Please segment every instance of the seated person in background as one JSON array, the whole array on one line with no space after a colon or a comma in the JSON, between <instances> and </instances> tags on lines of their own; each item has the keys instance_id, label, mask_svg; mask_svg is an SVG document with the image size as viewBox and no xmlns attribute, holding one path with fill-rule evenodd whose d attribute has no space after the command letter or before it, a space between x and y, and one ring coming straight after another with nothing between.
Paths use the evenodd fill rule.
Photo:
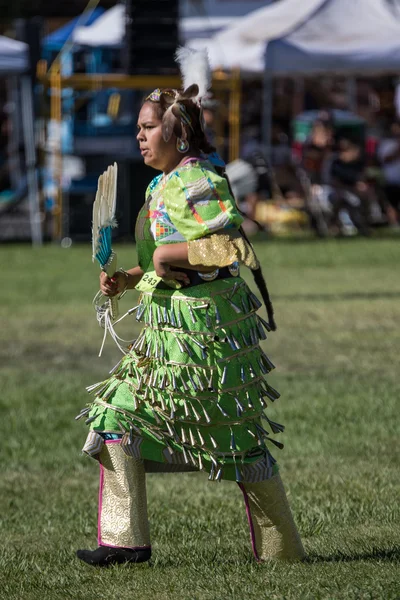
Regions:
<instances>
[{"instance_id":1,"label":"seated person in background","mask_svg":"<svg viewBox=\"0 0 400 600\"><path fill-rule=\"evenodd\" d=\"M330 157L333 145L334 137L334 130L332 120L324 112L314 123L309 138L304 145L302 165L308 176L312 184L318 184L325 183L324 178L326 165L327 161Z\"/></svg>"},{"instance_id":2,"label":"seated person in background","mask_svg":"<svg viewBox=\"0 0 400 600\"><path fill-rule=\"evenodd\" d=\"M387 212L389 222L393 225L400 224L400 122L396 121L391 125L389 137L381 141L378 148L378 159L382 168L384 179L384 190L387 201L389 205Z\"/></svg>"},{"instance_id":3,"label":"seated person in background","mask_svg":"<svg viewBox=\"0 0 400 600\"><path fill-rule=\"evenodd\" d=\"M364 175L365 161L361 147L358 143L346 138L341 138L338 143L338 154L332 161L330 169L330 174L333 191L331 197L333 212L332 210L331 224L338 226L341 231L343 222L343 213L347 213L356 229L364 235L368 235L367 221L368 205L367 188Z\"/></svg>"},{"instance_id":4,"label":"seated person in background","mask_svg":"<svg viewBox=\"0 0 400 600\"><path fill-rule=\"evenodd\" d=\"M338 154L333 160L331 166L330 173L333 183L344 189L348 189L350 191L354 191L358 183L363 180L363 174L365 162L362 153L360 145L347 138L340 138L338 145Z\"/></svg>"},{"instance_id":5,"label":"seated person in background","mask_svg":"<svg viewBox=\"0 0 400 600\"><path fill-rule=\"evenodd\" d=\"M311 228L322 238L328 234L328 226L332 208L329 198L331 190L329 184L329 172L332 159L332 152L334 141L334 126L332 118L328 111L322 111L313 124L311 132L303 147L302 154L302 160L298 170L298 177L304 190L306 211L309 215Z\"/></svg>"}]
</instances>

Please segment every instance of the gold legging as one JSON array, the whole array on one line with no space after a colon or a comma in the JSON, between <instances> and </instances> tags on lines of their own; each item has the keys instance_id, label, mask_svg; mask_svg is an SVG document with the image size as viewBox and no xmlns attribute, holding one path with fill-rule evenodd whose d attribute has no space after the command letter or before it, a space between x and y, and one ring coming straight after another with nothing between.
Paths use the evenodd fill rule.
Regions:
<instances>
[{"instance_id":1,"label":"gold legging","mask_svg":"<svg viewBox=\"0 0 400 600\"><path fill-rule=\"evenodd\" d=\"M270 479L257 483L242 483L238 484L243 493L250 530L252 546L256 560L261 561L271 559L302 560L305 555L301 540L294 521L279 472Z\"/></svg>"},{"instance_id":2,"label":"gold legging","mask_svg":"<svg viewBox=\"0 0 400 600\"><path fill-rule=\"evenodd\" d=\"M99 503L98 512L98 545L139 549L150 547L150 536L147 509L145 470L143 461L127 456L120 446L120 440L107 440L103 446L99 455L100 469Z\"/></svg>"},{"instance_id":3,"label":"gold legging","mask_svg":"<svg viewBox=\"0 0 400 600\"><path fill-rule=\"evenodd\" d=\"M150 536L147 509L145 466L143 461L126 455L120 445L120 440L110 440L105 442L98 457L100 464L99 512L98 527L98 544L107 546L140 549L150 548ZM277 559L300 560L304 557L304 550L292 516L280 475L278 474L270 479L257 483L238 483L243 494L250 528L253 551L257 560Z\"/></svg>"}]
</instances>

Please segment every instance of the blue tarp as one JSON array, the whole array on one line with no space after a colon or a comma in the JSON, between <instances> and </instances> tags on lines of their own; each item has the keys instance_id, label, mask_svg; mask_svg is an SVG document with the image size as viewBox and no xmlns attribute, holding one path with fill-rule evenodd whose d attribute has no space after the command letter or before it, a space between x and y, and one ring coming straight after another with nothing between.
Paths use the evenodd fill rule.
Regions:
<instances>
[{"instance_id":1,"label":"blue tarp","mask_svg":"<svg viewBox=\"0 0 400 600\"><path fill-rule=\"evenodd\" d=\"M70 36L73 30L81 17L76 17L63 26L44 38L43 45L43 52L59 51ZM84 22L81 22L81 25L88 26L92 25L105 11L103 8L95 8Z\"/></svg>"}]
</instances>

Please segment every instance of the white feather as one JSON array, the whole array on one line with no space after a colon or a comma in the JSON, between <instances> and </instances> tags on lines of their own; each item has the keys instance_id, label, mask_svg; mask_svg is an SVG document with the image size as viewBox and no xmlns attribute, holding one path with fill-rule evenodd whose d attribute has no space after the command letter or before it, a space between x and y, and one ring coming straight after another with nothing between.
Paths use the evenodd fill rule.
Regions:
<instances>
[{"instance_id":1,"label":"white feather","mask_svg":"<svg viewBox=\"0 0 400 600\"><path fill-rule=\"evenodd\" d=\"M195 100L198 100L205 96L211 85L212 75L207 50L196 50L186 47L181 47L177 49L175 58L179 65L183 83L183 88L186 90L191 84L197 84L199 88L199 93Z\"/></svg>"}]
</instances>

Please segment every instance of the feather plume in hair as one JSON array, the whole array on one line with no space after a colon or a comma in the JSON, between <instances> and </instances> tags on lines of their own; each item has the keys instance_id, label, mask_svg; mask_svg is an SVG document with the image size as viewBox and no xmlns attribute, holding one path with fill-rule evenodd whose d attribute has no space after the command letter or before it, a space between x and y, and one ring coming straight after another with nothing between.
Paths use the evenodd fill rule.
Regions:
<instances>
[{"instance_id":1,"label":"feather plume in hair","mask_svg":"<svg viewBox=\"0 0 400 600\"><path fill-rule=\"evenodd\" d=\"M207 92L211 86L211 70L206 50L195 50L185 47L179 47L176 53L175 58L179 66L183 82L183 89L188 90L193 84L197 84L198 88L198 92L194 100L198 102Z\"/></svg>"}]
</instances>

